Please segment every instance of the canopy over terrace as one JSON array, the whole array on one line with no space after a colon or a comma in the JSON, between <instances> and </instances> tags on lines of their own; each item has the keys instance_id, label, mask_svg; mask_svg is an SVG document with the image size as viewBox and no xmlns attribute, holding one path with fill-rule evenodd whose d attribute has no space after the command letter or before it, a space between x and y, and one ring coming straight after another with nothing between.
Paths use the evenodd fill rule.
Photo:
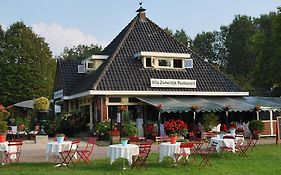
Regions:
<instances>
[{"instance_id":1,"label":"canopy over terrace","mask_svg":"<svg viewBox=\"0 0 281 175\"><path fill-rule=\"evenodd\" d=\"M153 106L158 107L161 105L161 112L186 112L195 109L198 111L206 112L217 111L222 111L226 110L231 111L253 111L257 106L261 110L281 110L281 99L276 97L144 97L142 98L138 98L142 101Z\"/></svg>"}]
</instances>

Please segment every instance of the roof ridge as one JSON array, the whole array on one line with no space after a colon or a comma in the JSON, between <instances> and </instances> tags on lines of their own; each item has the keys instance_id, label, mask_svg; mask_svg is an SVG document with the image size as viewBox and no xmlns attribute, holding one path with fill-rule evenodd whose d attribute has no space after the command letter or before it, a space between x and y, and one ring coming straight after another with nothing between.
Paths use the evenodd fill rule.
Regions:
<instances>
[{"instance_id":1,"label":"roof ridge","mask_svg":"<svg viewBox=\"0 0 281 175\"><path fill-rule=\"evenodd\" d=\"M116 53L117 54L124 42L127 38L129 34L132 30L136 23L138 19L138 15L139 16L138 14L132 21L129 28L128 29L124 35L124 36L118 45L113 53L108 59L109 59L105 66L99 75L96 81L92 87L94 87L91 89L95 90L107 71L110 65L113 61L115 57Z\"/></svg>"}]
</instances>

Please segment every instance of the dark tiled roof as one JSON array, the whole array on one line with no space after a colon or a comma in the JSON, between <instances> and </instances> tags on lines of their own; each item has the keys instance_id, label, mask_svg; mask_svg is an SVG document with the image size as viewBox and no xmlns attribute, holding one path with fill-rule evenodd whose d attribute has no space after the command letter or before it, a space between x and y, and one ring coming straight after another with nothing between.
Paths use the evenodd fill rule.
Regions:
<instances>
[{"instance_id":1,"label":"dark tiled roof","mask_svg":"<svg viewBox=\"0 0 281 175\"><path fill-rule=\"evenodd\" d=\"M57 71L56 76L60 75L59 82L60 86L55 88L55 92L57 90L63 89L64 91L64 95L68 95L72 94L72 88L76 85L78 81L83 75L84 74L78 74L78 65L81 64L81 61L77 60L58 60L57 63Z\"/></svg>"},{"instance_id":2,"label":"dark tiled roof","mask_svg":"<svg viewBox=\"0 0 281 175\"><path fill-rule=\"evenodd\" d=\"M80 80L76 79L76 86L74 86L71 95L89 90L112 91L175 91L226 92L240 92L241 88L234 83L210 64L206 62L195 53L165 32L148 18L144 21L139 20L138 14L101 53L104 55L109 55L109 58L99 67L97 71L85 75ZM194 67L191 69L162 69L144 68L140 60L134 59L134 54L141 51L154 52L183 53L190 53L194 63ZM167 79L193 79L197 80L197 88L193 89L181 88L150 88L150 78ZM73 86L75 84L72 78L71 82Z\"/></svg>"}]
</instances>

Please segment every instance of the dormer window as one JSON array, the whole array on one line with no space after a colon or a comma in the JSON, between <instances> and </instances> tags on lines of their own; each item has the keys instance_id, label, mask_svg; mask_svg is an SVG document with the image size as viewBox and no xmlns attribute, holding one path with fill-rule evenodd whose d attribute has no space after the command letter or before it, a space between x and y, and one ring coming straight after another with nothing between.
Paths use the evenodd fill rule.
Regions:
<instances>
[{"instance_id":1,"label":"dormer window","mask_svg":"<svg viewBox=\"0 0 281 175\"><path fill-rule=\"evenodd\" d=\"M190 59L190 54L178 53L174 53L154 52L140 52L135 54L134 53L134 57L140 59L144 66L144 67L149 68L169 68L169 69L173 68L178 69L193 68L193 61L194 60Z\"/></svg>"},{"instance_id":2,"label":"dormer window","mask_svg":"<svg viewBox=\"0 0 281 175\"><path fill-rule=\"evenodd\" d=\"M85 67L86 71L93 71L97 70L99 66L103 63L103 61L107 59L109 57L106 55L93 55L89 57L83 60L82 59L82 63Z\"/></svg>"}]
</instances>

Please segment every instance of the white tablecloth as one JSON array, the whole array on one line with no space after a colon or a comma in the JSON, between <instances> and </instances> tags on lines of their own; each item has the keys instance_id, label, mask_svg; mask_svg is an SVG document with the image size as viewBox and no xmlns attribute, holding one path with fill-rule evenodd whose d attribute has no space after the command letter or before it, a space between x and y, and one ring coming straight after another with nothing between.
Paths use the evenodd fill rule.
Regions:
<instances>
[{"instance_id":1,"label":"white tablecloth","mask_svg":"<svg viewBox=\"0 0 281 175\"><path fill-rule=\"evenodd\" d=\"M117 144L113 145L110 145L108 149L108 158L109 156L111 160L110 163L111 165L116 159L120 158L124 158L127 159L129 164L131 165L132 163L132 156L134 155L138 155L139 153L139 149L138 145L132 144L127 144L126 146L122 146L122 144Z\"/></svg>"},{"instance_id":2,"label":"white tablecloth","mask_svg":"<svg viewBox=\"0 0 281 175\"><path fill-rule=\"evenodd\" d=\"M219 152L222 150L219 148L224 146L232 148L232 152L235 153L235 143L234 139L221 139L216 137L212 137L214 138L211 138L210 144L213 145L217 146L216 147L216 151Z\"/></svg>"},{"instance_id":3,"label":"white tablecloth","mask_svg":"<svg viewBox=\"0 0 281 175\"><path fill-rule=\"evenodd\" d=\"M4 153L5 151L10 152L16 152L17 150L16 146L10 146L10 149L8 146L8 142L0 142L0 152ZM13 160L15 160L16 159L16 155L14 154L12 154L10 158Z\"/></svg>"},{"instance_id":4,"label":"white tablecloth","mask_svg":"<svg viewBox=\"0 0 281 175\"><path fill-rule=\"evenodd\" d=\"M164 157L167 156L168 156L174 159L174 163L176 161L175 158L175 153L180 153L180 144L182 143L178 142L176 144L172 144L169 142L163 142L165 143L161 143L159 149L160 153L159 154L159 162L162 162ZM190 150L189 148L185 148L181 151L189 154L190 154Z\"/></svg>"},{"instance_id":5,"label":"white tablecloth","mask_svg":"<svg viewBox=\"0 0 281 175\"><path fill-rule=\"evenodd\" d=\"M59 152L61 152L65 150L69 150L71 146L72 141L64 141L63 143L53 142L51 142L47 143L46 154L46 159L47 161L50 155L55 155L60 156ZM72 149L76 149L76 145L74 145ZM75 153L74 157L77 158L77 156Z\"/></svg>"}]
</instances>

